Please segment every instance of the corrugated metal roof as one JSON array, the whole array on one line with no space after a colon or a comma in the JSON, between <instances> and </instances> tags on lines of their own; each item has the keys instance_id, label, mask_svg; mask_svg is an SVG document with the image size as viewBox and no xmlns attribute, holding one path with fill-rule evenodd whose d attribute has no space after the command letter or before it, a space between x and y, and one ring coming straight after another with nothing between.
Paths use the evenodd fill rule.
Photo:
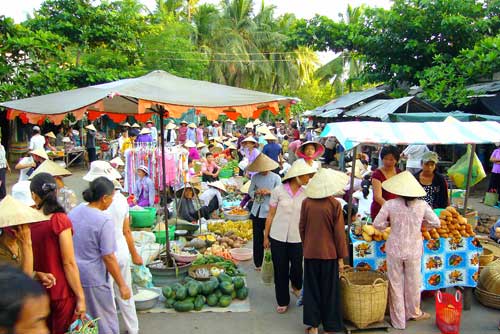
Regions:
<instances>
[{"instance_id":1,"label":"corrugated metal roof","mask_svg":"<svg viewBox=\"0 0 500 334\"><path fill-rule=\"evenodd\" d=\"M376 100L370 102L359 107L349 111L345 113L345 116L358 117L365 117L378 118L384 120L388 118L388 115L393 113L402 106L412 100L415 97L411 96L396 99Z\"/></svg>"},{"instance_id":2,"label":"corrugated metal roof","mask_svg":"<svg viewBox=\"0 0 500 334\"><path fill-rule=\"evenodd\" d=\"M500 81L492 81L492 82L473 84L475 85L467 86L466 88L475 92L476 93L481 93L479 92L488 93L500 92Z\"/></svg>"},{"instance_id":3,"label":"corrugated metal roof","mask_svg":"<svg viewBox=\"0 0 500 334\"><path fill-rule=\"evenodd\" d=\"M331 117L336 117L340 115L344 110L342 109L336 109L328 111L327 111L319 115L318 117L328 118Z\"/></svg>"},{"instance_id":4,"label":"corrugated metal roof","mask_svg":"<svg viewBox=\"0 0 500 334\"><path fill-rule=\"evenodd\" d=\"M318 109L322 109L326 111L337 109L344 109L352 106L360 102L372 97L385 93L385 89L377 88L372 88L367 90L358 92L354 92L344 95L333 101L321 107L316 108Z\"/></svg>"}]
</instances>

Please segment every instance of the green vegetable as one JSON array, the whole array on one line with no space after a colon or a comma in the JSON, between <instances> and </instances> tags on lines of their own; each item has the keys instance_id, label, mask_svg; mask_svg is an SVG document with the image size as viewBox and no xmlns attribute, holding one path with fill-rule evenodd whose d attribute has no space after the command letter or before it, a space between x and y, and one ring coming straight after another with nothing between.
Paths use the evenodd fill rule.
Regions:
<instances>
[{"instance_id":1,"label":"green vegetable","mask_svg":"<svg viewBox=\"0 0 500 334\"><path fill-rule=\"evenodd\" d=\"M173 304L174 305L176 301L175 298L168 298L170 299L166 299L165 303L165 307L168 308L173 308Z\"/></svg>"},{"instance_id":2,"label":"green vegetable","mask_svg":"<svg viewBox=\"0 0 500 334\"><path fill-rule=\"evenodd\" d=\"M212 307L217 305L219 298L215 293L211 294L207 297L207 305Z\"/></svg>"},{"instance_id":3,"label":"green vegetable","mask_svg":"<svg viewBox=\"0 0 500 334\"><path fill-rule=\"evenodd\" d=\"M223 295L221 291L222 290L216 289L215 292L214 292L217 297L218 298L219 298Z\"/></svg>"},{"instance_id":4,"label":"green vegetable","mask_svg":"<svg viewBox=\"0 0 500 334\"><path fill-rule=\"evenodd\" d=\"M177 301L173 306L176 311L179 312L188 312L193 310L194 308L194 303L193 303L189 301Z\"/></svg>"},{"instance_id":5,"label":"green vegetable","mask_svg":"<svg viewBox=\"0 0 500 334\"><path fill-rule=\"evenodd\" d=\"M164 286L162 289L162 293L165 298L168 299L172 297L173 293L173 292L172 288L168 286Z\"/></svg>"},{"instance_id":6,"label":"green vegetable","mask_svg":"<svg viewBox=\"0 0 500 334\"><path fill-rule=\"evenodd\" d=\"M236 290L233 290L231 294L231 296L233 300L237 298L237 295Z\"/></svg>"},{"instance_id":7,"label":"green vegetable","mask_svg":"<svg viewBox=\"0 0 500 334\"><path fill-rule=\"evenodd\" d=\"M195 298L194 305L194 310L199 311L202 309L205 303L205 297L201 295L199 295Z\"/></svg>"},{"instance_id":8,"label":"green vegetable","mask_svg":"<svg viewBox=\"0 0 500 334\"><path fill-rule=\"evenodd\" d=\"M181 288L184 286L180 283L176 283L171 286L171 287L173 291L177 291L177 289Z\"/></svg>"},{"instance_id":9,"label":"green vegetable","mask_svg":"<svg viewBox=\"0 0 500 334\"><path fill-rule=\"evenodd\" d=\"M239 277L236 277L234 278L233 279L234 288L236 289L240 289L245 286L245 284L243 278Z\"/></svg>"},{"instance_id":10,"label":"green vegetable","mask_svg":"<svg viewBox=\"0 0 500 334\"><path fill-rule=\"evenodd\" d=\"M232 278L228 275L225 273L221 273L218 277L219 282L232 282Z\"/></svg>"},{"instance_id":11,"label":"green vegetable","mask_svg":"<svg viewBox=\"0 0 500 334\"><path fill-rule=\"evenodd\" d=\"M185 286L187 287L188 295L192 297L194 297L198 295L200 288L199 290L199 286L197 282L190 282Z\"/></svg>"},{"instance_id":12,"label":"green vegetable","mask_svg":"<svg viewBox=\"0 0 500 334\"><path fill-rule=\"evenodd\" d=\"M232 283L225 281L224 281L220 283L219 288L223 294L227 295L231 295L234 290L234 286Z\"/></svg>"},{"instance_id":13,"label":"green vegetable","mask_svg":"<svg viewBox=\"0 0 500 334\"><path fill-rule=\"evenodd\" d=\"M232 300L231 296L224 295L220 297L218 304L221 307L227 307L231 304Z\"/></svg>"},{"instance_id":14,"label":"green vegetable","mask_svg":"<svg viewBox=\"0 0 500 334\"><path fill-rule=\"evenodd\" d=\"M217 286L217 282L215 286L214 287L214 282L210 281L209 281L202 283L202 289L201 293L206 296L210 295Z\"/></svg>"},{"instance_id":15,"label":"green vegetable","mask_svg":"<svg viewBox=\"0 0 500 334\"><path fill-rule=\"evenodd\" d=\"M176 291L176 300L184 300L186 298L187 294L187 289L183 286L179 287L178 287Z\"/></svg>"},{"instance_id":16,"label":"green vegetable","mask_svg":"<svg viewBox=\"0 0 500 334\"><path fill-rule=\"evenodd\" d=\"M240 300L245 300L248 296L248 288L244 287L236 291L237 297Z\"/></svg>"}]
</instances>

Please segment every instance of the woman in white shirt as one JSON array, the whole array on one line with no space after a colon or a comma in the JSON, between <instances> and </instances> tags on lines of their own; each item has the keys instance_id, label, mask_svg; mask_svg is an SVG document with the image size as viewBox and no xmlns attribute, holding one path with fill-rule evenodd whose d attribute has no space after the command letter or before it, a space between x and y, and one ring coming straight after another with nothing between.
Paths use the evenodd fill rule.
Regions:
<instances>
[{"instance_id":1,"label":"woman in white shirt","mask_svg":"<svg viewBox=\"0 0 500 334\"><path fill-rule=\"evenodd\" d=\"M297 160L292 166L283 179L283 184L272 190L269 205L269 212L266 221L264 237L264 248L271 248L274 271L275 292L278 305L277 312L282 313L286 312L290 301L290 297L288 288L291 281L292 291L299 298L302 287L303 279L303 272L302 263L303 259L302 250L302 244L299 231L299 224L302 201L305 197L303 185L306 185L317 170L310 166L304 161Z\"/></svg>"},{"instance_id":2,"label":"woman in white shirt","mask_svg":"<svg viewBox=\"0 0 500 334\"><path fill-rule=\"evenodd\" d=\"M361 218L370 217L370 210L371 204L373 200L373 192L371 188L370 175L365 175L361 183L361 190L356 191L353 195L353 198L356 198L358 201L358 213Z\"/></svg>"},{"instance_id":3,"label":"woman in white shirt","mask_svg":"<svg viewBox=\"0 0 500 334\"><path fill-rule=\"evenodd\" d=\"M24 157L16 164L15 169L20 170L19 181L26 181L36 168L42 163L46 160L48 160L48 156L44 149L37 149L29 152L31 156Z\"/></svg>"}]
</instances>

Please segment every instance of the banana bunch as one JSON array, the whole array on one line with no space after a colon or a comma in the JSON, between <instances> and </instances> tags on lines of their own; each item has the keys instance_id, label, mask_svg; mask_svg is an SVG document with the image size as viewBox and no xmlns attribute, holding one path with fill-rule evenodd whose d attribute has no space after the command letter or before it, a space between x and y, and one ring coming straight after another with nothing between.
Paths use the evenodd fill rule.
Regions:
<instances>
[{"instance_id":1,"label":"banana bunch","mask_svg":"<svg viewBox=\"0 0 500 334\"><path fill-rule=\"evenodd\" d=\"M209 222L208 227L208 231L224 236L228 233L233 233L237 236L242 238L248 240L252 239L253 233L252 228L252 224L251 220L241 221L234 221L228 220L224 222Z\"/></svg>"}]
</instances>

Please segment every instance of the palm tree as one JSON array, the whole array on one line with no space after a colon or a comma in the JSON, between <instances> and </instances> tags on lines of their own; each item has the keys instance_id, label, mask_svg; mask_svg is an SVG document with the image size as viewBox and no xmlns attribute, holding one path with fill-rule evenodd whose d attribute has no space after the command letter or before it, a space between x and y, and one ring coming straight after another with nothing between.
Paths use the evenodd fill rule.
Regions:
<instances>
[{"instance_id":1,"label":"palm tree","mask_svg":"<svg viewBox=\"0 0 500 334\"><path fill-rule=\"evenodd\" d=\"M338 95L343 95L345 83L347 83L348 91L352 91L354 82L362 72L364 64L360 55L356 51L344 50L335 58L318 69L315 74L322 84L330 82ZM364 5L354 8L348 5L346 16L341 15L342 21L349 25L353 25L359 23L365 9Z\"/></svg>"}]
</instances>

